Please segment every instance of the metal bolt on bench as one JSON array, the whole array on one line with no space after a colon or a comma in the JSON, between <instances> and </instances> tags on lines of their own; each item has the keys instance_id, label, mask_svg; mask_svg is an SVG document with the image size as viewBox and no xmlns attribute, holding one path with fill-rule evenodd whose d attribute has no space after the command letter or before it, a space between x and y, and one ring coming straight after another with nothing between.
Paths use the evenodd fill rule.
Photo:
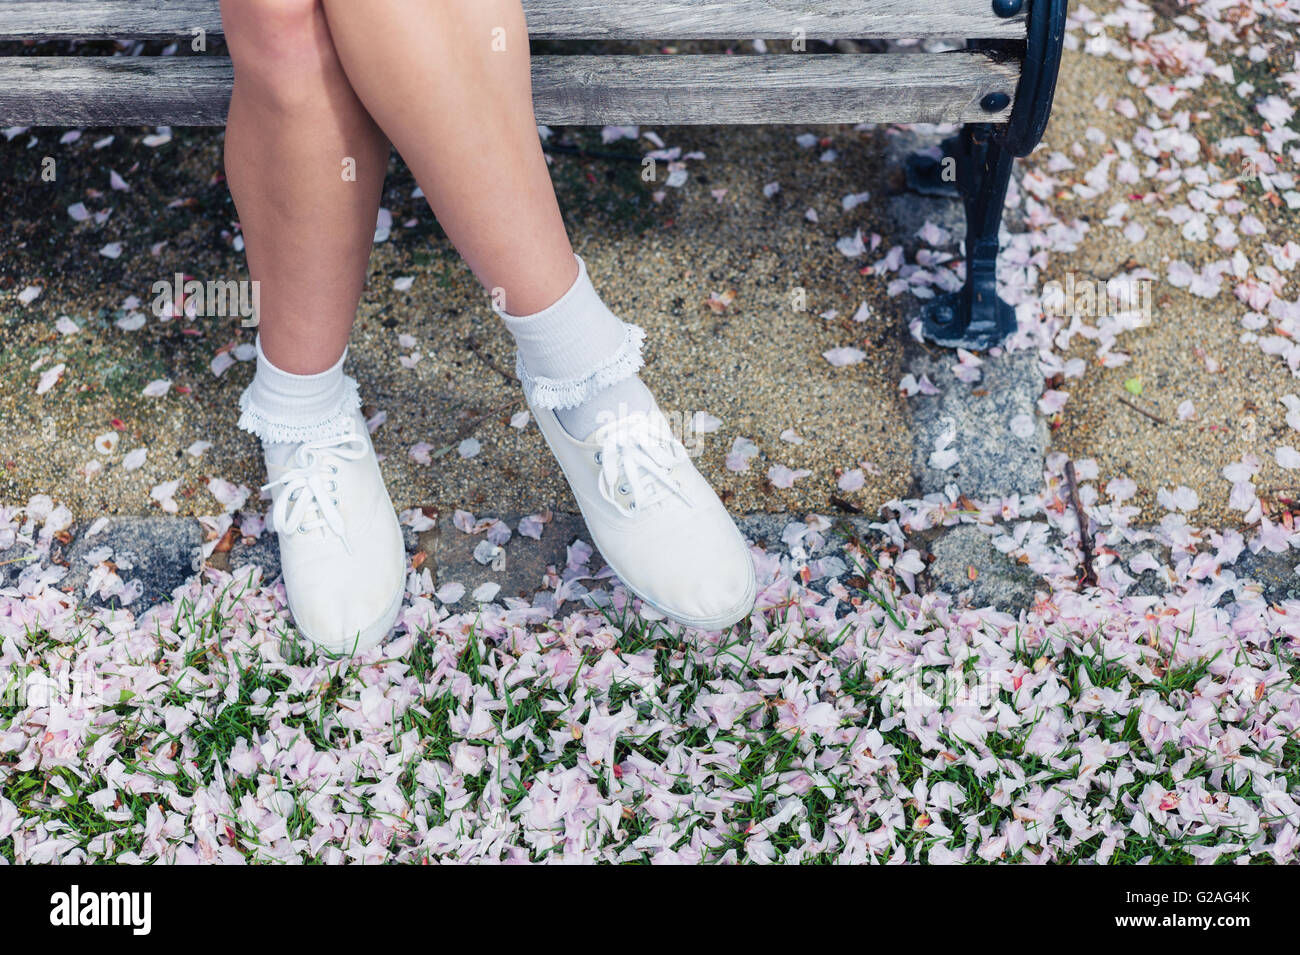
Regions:
<instances>
[{"instance_id":1,"label":"metal bolt on bench","mask_svg":"<svg viewBox=\"0 0 1300 955\"><path fill-rule=\"evenodd\" d=\"M923 306L923 334L941 345L983 350L1001 342L1015 327L1014 311L995 294L998 230L1014 158L1028 155L1043 135L1051 108L1063 43L1067 0L733 0L523 0L531 35L536 38L574 40L792 40L965 38L966 49L939 53L729 55L541 55L533 57L533 88L538 122L556 125L825 123L961 123L962 132L944 142L945 158L953 160L967 219L966 286ZM151 56L0 56L0 126L224 125L233 76L229 58L212 55ZM191 37L223 34L217 0L0 0L0 41L171 39L187 53ZM938 160L913 157L907 179L919 191L954 194Z\"/></svg>"}]
</instances>

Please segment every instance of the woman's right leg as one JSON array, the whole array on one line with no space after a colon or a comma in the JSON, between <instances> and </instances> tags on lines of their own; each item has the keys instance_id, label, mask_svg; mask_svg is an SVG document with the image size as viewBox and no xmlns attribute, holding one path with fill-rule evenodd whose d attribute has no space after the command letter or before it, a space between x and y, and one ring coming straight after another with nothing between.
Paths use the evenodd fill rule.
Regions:
<instances>
[{"instance_id":1,"label":"woman's right leg","mask_svg":"<svg viewBox=\"0 0 1300 955\"><path fill-rule=\"evenodd\" d=\"M314 374L331 367L343 353L363 289L390 148L389 143L355 95L338 60L319 0L220 0L224 26L235 69L235 81L228 118L225 151L227 180L241 221L251 278L260 283L260 338L265 353L277 367L295 374Z\"/></svg>"},{"instance_id":2,"label":"woman's right leg","mask_svg":"<svg viewBox=\"0 0 1300 955\"><path fill-rule=\"evenodd\" d=\"M341 652L373 646L391 630L404 591L405 559L401 533L361 416L355 381L343 374L346 345L364 285L390 145L353 92L338 60L319 0L220 0L224 26L236 75L226 133L226 171L244 236L250 273L260 294L257 372L241 399L240 426L262 439L273 502L270 523L278 533L284 583L300 633L328 649Z\"/></svg>"}]
</instances>

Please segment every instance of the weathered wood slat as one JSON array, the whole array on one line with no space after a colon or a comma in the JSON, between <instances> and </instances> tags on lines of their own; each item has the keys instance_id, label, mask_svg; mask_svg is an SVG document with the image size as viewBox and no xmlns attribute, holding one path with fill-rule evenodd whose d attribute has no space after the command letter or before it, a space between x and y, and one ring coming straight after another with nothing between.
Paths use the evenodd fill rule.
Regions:
<instances>
[{"instance_id":1,"label":"weathered wood slat","mask_svg":"<svg viewBox=\"0 0 1300 955\"><path fill-rule=\"evenodd\" d=\"M978 101L989 92L1003 92L1013 99L1019 64L996 63L984 55L956 51L930 55L896 54L834 55L537 57L532 75L539 121L558 125L619 123L706 124L1006 121L1012 107L997 114L985 113Z\"/></svg>"},{"instance_id":2,"label":"weathered wood slat","mask_svg":"<svg viewBox=\"0 0 1300 955\"><path fill-rule=\"evenodd\" d=\"M997 113L984 113L978 101L992 91L1014 96L1019 64L996 62L982 54L956 51L943 54L610 56L535 56L532 61L537 121L552 124L705 124L1007 121L1012 105ZM0 57L0 125L90 126L95 125L224 125L233 74L229 59L212 56L180 57Z\"/></svg>"},{"instance_id":3,"label":"weathered wood slat","mask_svg":"<svg viewBox=\"0 0 1300 955\"><path fill-rule=\"evenodd\" d=\"M1025 35L1025 14L1003 20L993 14L990 0L737 0L523 0L531 33L536 37L575 39L791 39L797 29L812 39L887 37L1017 38ZM198 28L212 36L222 32L218 0L0 0L0 39L77 38L187 38Z\"/></svg>"},{"instance_id":4,"label":"weathered wood slat","mask_svg":"<svg viewBox=\"0 0 1300 955\"><path fill-rule=\"evenodd\" d=\"M96 126L101 125L224 125L234 72L229 58L212 56L182 57L0 57L0 125Z\"/></svg>"}]
</instances>

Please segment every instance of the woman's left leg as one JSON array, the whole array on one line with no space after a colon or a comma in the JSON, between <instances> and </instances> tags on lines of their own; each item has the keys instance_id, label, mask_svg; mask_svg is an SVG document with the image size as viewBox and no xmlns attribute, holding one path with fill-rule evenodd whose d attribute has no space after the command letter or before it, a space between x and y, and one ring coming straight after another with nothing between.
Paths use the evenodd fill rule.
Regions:
<instances>
[{"instance_id":1,"label":"woman's left leg","mask_svg":"<svg viewBox=\"0 0 1300 955\"><path fill-rule=\"evenodd\" d=\"M560 462L602 555L631 589L678 620L706 628L724 627L748 615L756 591L751 557L730 516L687 457L640 379L642 331L618 318L604 305L569 242L537 133L532 101L529 44L521 0L323 0L334 45L354 91L413 171L445 231L485 289L517 342L519 375L540 428Z\"/></svg>"},{"instance_id":2,"label":"woman's left leg","mask_svg":"<svg viewBox=\"0 0 1300 955\"><path fill-rule=\"evenodd\" d=\"M626 328L599 300L572 249L550 179L533 114L528 36L520 0L323 0L334 43L355 92L412 169L440 223L517 338L523 365L537 379L572 380L613 355L620 355L624 368L634 364L636 330ZM632 367L631 374L598 395L570 391L557 410L562 422L575 437L585 438L601 420L600 412L647 411L654 402ZM574 290L565 308L534 318Z\"/></svg>"}]
</instances>

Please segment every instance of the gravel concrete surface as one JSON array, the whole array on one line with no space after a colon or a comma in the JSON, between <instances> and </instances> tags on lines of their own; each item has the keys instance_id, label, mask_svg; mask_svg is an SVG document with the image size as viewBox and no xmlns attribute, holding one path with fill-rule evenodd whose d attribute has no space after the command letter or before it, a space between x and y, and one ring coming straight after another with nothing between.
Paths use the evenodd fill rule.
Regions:
<instances>
[{"instance_id":1,"label":"gravel concrete surface","mask_svg":"<svg viewBox=\"0 0 1300 955\"><path fill-rule=\"evenodd\" d=\"M827 509L832 493L870 512L911 487L909 411L897 388L905 327L900 304L833 247L844 233L889 233L882 200L842 209L842 196L888 190L881 130L816 129L826 142L806 150L793 143L800 128L659 128L666 143L707 157L686 161L690 179L680 188L642 180L638 161L557 155L553 175L577 247L609 305L648 331L646 379L666 411L685 422L701 411L722 421L715 432L700 435L700 466L737 511ZM152 284L179 271L202 280L246 278L233 207L221 177L221 131L181 130L157 149L139 143L148 130L87 131L74 143L60 146L58 129L26 132L0 147L7 173L0 188L9 226L0 292L0 500L19 502L49 492L79 514L143 514L155 509L151 487L179 478L175 500L181 514L211 513L217 503L204 487L214 478L255 489L262 477L255 443L235 428L238 395L253 373L252 361L237 361L217 378L210 367L215 355L254 340L234 317L160 321L149 312ZM395 219L390 238L376 245L350 353L368 414L387 413L374 438L397 506L572 510L571 499L533 424L519 432L508 421L523 405L512 377L513 347L482 293L441 232L403 165L395 157L383 203ZM589 150L638 156L646 143L601 144L598 129L568 129L554 135ZM761 449L746 474L722 466L735 438L744 436ZM861 347L869 357L856 366L832 368L821 352L841 346ZM813 472L788 489L774 488L765 477L772 464ZM869 461L865 487L851 493L836 490L836 469L854 469ZM128 297L138 298L148 321L136 331L118 328ZM39 158L55 154L62 169L57 183L39 182ZM66 211L76 203L110 216L76 223ZM433 446L431 464L419 464L407 452L421 441ZM145 397L141 390L158 378L173 382L164 397ZM64 364L58 383L37 396L41 374ZM134 449L148 449L144 466L126 471L122 461ZM483 449L467 460L456 449L468 437ZM118 434L111 452L96 451L97 435ZM849 320L867 300L873 317L863 324ZM130 190L110 189L109 170L119 171ZM213 445L197 459L185 452L197 440ZM111 241L123 244L116 260L99 253ZM42 294L26 305L17 296L34 285ZM414 279L406 292L393 289L401 276ZM88 480L84 468L93 460L103 467ZM835 162L819 161L827 147L838 151ZM93 142L112 134L113 143L95 150ZM803 444L780 440L792 428ZM418 351L414 368L398 363Z\"/></svg>"}]
</instances>

